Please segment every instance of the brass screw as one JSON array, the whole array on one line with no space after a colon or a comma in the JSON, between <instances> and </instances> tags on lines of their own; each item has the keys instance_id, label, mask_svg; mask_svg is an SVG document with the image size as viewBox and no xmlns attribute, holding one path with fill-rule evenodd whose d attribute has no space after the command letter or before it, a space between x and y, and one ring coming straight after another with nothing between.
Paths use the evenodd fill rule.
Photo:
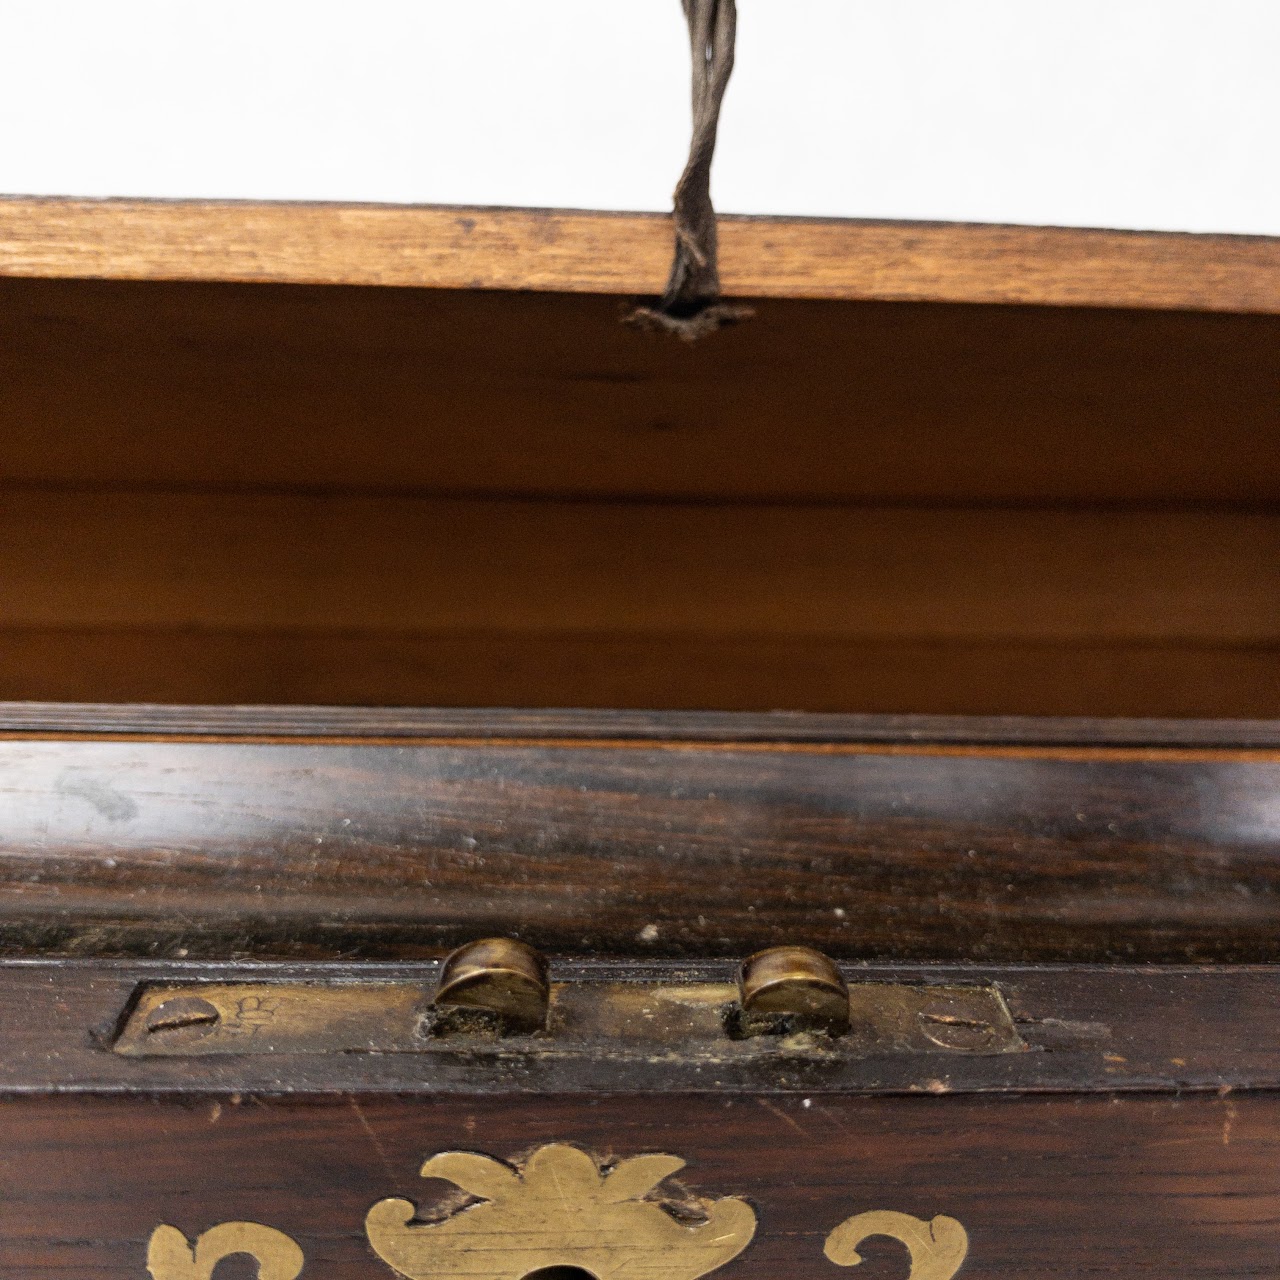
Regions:
<instances>
[{"instance_id":1,"label":"brass screw","mask_svg":"<svg viewBox=\"0 0 1280 1280\"><path fill-rule=\"evenodd\" d=\"M503 1031L528 1034L545 1029L550 995L546 959L532 947L513 939L489 938L466 944L449 955L443 964L433 1003L436 1007L495 1014Z\"/></svg>"},{"instance_id":2,"label":"brass screw","mask_svg":"<svg viewBox=\"0 0 1280 1280\"><path fill-rule=\"evenodd\" d=\"M816 1030L838 1037L850 1028L850 1011L848 987L837 966L824 954L804 946L779 946L756 953L743 962L737 974L745 1034L759 1034L779 1030Z\"/></svg>"}]
</instances>

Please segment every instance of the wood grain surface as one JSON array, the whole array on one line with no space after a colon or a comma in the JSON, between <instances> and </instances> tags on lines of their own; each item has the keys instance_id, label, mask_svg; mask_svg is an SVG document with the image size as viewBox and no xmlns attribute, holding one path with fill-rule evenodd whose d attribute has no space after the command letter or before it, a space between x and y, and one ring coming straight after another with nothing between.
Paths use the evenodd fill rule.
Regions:
<instances>
[{"instance_id":1,"label":"wood grain surface","mask_svg":"<svg viewBox=\"0 0 1280 1280\"><path fill-rule=\"evenodd\" d=\"M671 253L670 221L666 216L537 210L201 201L86 200L14 198L0 199L0 274L55 277L248 281L655 294L662 289ZM720 223L721 277L730 296L988 302L1262 312L1280 312L1280 241L1273 238L974 225L728 217Z\"/></svg>"},{"instance_id":2,"label":"wood grain surface","mask_svg":"<svg viewBox=\"0 0 1280 1280\"><path fill-rule=\"evenodd\" d=\"M1216 512L1037 511L554 502L400 497L52 492L11 492L0 506L0 696L11 699L552 705L1053 714L1280 715L1280 521L1274 515Z\"/></svg>"},{"instance_id":3,"label":"wood grain surface","mask_svg":"<svg viewBox=\"0 0 1280 1280\"><path fill-rule=\"evenodd\" d=\"M1147 643L1280 647L1280 516L1263 514L968 510L733 505L521 502L493 500L161 494L56 494L29 492L8 494L0 508L0 631L52 628L393 633L562 636L589 634L936 641L967 640L1070 644Z\"/></svg>"},{"instance_id":4,"label":"wood grain surface","mask_svg":"<svg viewBox=\"0 0 1280 1280\"><path fill-rule=\"evenodd\" d=\"M1271 510L1280 496L1280 318L1273 316L866 302L762 301L754 320L697 345L663 341L620 325L625 299L563 294L0 278L0 482L11 488L476 497L937 506Z\"/></svg>"},{"instance_id":5,"label":"wood grain surface","mask_svg":"<svg viewBox=\"0 0 1280 1280\"><path fill-rule=\"evenodd\" d=\"M0 935L10 955L33 948L81 954L427 957L476 936L511 933L550 950L582 955L741 956L766 945L803 942L849 958L1149 960L1276 960L1280 901L1275 798L1280 781L1276 752L918 748L907 754L826 743L787 746L644 742L235 743L29 740L0 743Z\"/></svg>"},{"instance_id":6,"label":"wood grain surface","mask_svg":"<svg viewBox=\"0 0 1280 1280\"><path fill-rule=\"evenodd\" d=\"M318 702L555 707L719 709L730 713L781 707L826 712L913 712L964 715L1280 717L1280 686L1275 645L1014 643L1004 640L941 643L906 638L871 641L788 636L713 637L596 633L516 634L154 629L58 628L22 628L0 634L0 696L33 699L310 703Z\"/></svg>"},{"instance_id":7,"label":"wood grain surface","mask_svg":"<svg viewBox=\"0 0 1280 1280\"><path fill-rule=\"evenodd\" d=\"M459 1149L509 1158L551 1141L573 1142L605 1159L659 1151L688 1161L680 1180L699 1196L745 1196L760 1220L756 1240L721 1275L751 1280L837 1276L822 1250L829 1231L855 1213L886 1208L928 1219L941 1212L962 1222L971 1252L961 1275L1041 1280L1115 1273L1143 1280L1241 1280L1271 1275L1280 1246L1280 1099L1266 1094L1202 1098L852 1098L790 1099L657 1096L609 1099L399 1099L349 1095L291 1102L223 1095L170 1101L50 1098L0 1101L0 1271L11 1280L95 1277L134 1280L143 1274L147 1239L158 1224L174 1225L191 1237L227 1219L262 1222L296 1238L316 1276L368 1280L392 1274L370 1251L361 1226L373 1202L403 1196L426 1208L438 1204L450 1185L417 1177L426 1156ZM902 1247L880 1239L865 1246L867 1280L906 1280ZM232 1262L218 1276L250 1277Z\"/></svg>"}]
</instances>

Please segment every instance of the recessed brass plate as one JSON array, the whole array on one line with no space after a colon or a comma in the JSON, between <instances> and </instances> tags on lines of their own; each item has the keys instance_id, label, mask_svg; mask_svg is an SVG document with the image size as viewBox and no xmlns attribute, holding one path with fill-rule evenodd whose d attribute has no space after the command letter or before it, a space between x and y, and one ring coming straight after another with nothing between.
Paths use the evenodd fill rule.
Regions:
<instances>
[{"instance_id":1,"label":"recessed brass plate","mask_svg":"<svg viewBox=\"0 0 1280 1280\"><path fill-rule=\"evenodd\" d=\"M937 986L885 983L850 984L850 1030L838 1037L808 1032L786 1035L735 1036L738 990L730 983L570 981L552 984L547 1027L534 1035L441 1034L433 1019L431 986L403 981L311 984L267 982L147 984L139 989L113 1047L116 1053L133 1057L358 1052L486 1055L521 1052L562 1057L652 1060L656 1053L690 1061L746 1062L791 1054L829 1058L855 1058L883 1054L1001 1054L1025 1050L1002 994L992 986Z\"/></svg>"}]
</instances>

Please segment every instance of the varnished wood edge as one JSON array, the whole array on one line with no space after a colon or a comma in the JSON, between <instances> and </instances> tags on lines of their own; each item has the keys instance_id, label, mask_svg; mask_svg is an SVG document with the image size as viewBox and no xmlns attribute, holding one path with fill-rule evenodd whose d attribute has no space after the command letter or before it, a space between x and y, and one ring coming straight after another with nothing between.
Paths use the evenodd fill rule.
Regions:
<instances>
[{"instance_id":1,"label":"varnished wood edge","mask_svg":"<svg viewBox=\"0 0 1280 1280\"><path fill-rule=\"evenodd\" d=\"M554 210L360 204L0 197L0 275L24 277L336 284L652 295L663 287L671 251L670 219L665 215ZM1280 237L966 224L733 216L721 218L721 271L726 293L735 297L990 303L1280 313Z\"/></svg>"},{"instance_id":2,"label":"varnished wood edge","mask_svg":"<svg viewBox=\"0 0 1280 1280\"><path fill-rule=\"evenodd\" d=\"M1269 751L1280 748L1280 721L1109 719L725 712L471 709L32 703L0 703L0 735L14 737L230 740L469 741L612 743L628 742L785 745L790 744L921 747L1060 748L1092 751L1136 749Z\"/></svg>"}]
</instances>

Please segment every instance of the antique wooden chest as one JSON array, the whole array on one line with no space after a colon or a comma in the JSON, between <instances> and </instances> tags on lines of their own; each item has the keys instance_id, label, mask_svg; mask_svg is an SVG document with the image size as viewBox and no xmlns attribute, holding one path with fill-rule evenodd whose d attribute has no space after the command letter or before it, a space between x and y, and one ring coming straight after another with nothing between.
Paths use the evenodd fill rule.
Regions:
<instances>
[{"instance_id":1,"label":"antique wooden chest","mask_svg":"<svg viewBox=\"0 0 1280 1280\"><path fill-rule=\"evenodd\" d=\"M627 300L660 287L669 246L663 218L508 211L10 200L0 202L0 1269L3 1280L375 1280L626 1280L907 1278L1273 1277L1280 1259L1280 243L1260 239L726 218L725 286L756 318L691 346L619 325Z\"/></svg>"}]
</instances>

